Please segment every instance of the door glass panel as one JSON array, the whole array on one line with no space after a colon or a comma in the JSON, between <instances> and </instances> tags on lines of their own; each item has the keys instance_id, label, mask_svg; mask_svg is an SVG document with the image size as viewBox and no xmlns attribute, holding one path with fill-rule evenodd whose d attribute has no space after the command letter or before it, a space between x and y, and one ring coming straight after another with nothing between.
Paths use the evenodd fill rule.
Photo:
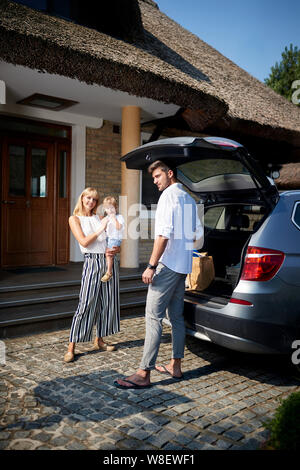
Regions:
<instances>
[{"instance_id":1,"label":"door glass panel","mask_svg":"<svg viewBox=\"0 0 300 470\"><path fill-rule=\"evenodd\" d=\"M62 151L60 152L59 173L59 197L62 198L66 198L67 196L67 189L66 191L67 185L67 153L66 151Z\"/></svg>"},{"instance_id":2,"label":"door glass panel","mask_svg":"<svg viewBox=\"0 0 300 470\"><path fill-rule=\"evenodd\" d=\"M25 196L25 169L26 155L26 151L25 147L21 146L10 145L9 148L9 196Z\"/></svg>"},{"instance_id":3,"label":"door glass panel","mask_svg":"<svg viewBox=\"0 0 300 470\"><path fill-rule=\"evenodd\" d=\"M47 150L39 148L32 148L31 163L31 197L46 197L47 193Z\"/></svg>"}]
</instances>

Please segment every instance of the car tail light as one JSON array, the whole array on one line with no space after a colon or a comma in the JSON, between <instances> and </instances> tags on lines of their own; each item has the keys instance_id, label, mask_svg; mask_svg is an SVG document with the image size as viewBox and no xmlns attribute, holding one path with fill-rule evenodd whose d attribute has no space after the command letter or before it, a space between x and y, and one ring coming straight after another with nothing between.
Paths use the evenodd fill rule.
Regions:
<instances>
[{"instance_id":1,"label":"car tail light","mask_svg":"<svg viewBox=\"0 0 300 470\"><path fill-rule=\"evenodd\" d=\"M229 302L232 303L242 305L251 306L254 305L250 302L245 300L235 298L231 298Z\"/></svg>"},{"instance_id":2,"label":"car tail light","mask_svg":"<svg viewBox=\"0 0 300 470\"><path fill-rule=\"evenodd\" d=\"M247 250L241 277L241 280L260 281L267 281L273 278L281 266L283 262L285 256L283 252L275 250L250 246L249 246Z\"/></svg>"}]
</instances>

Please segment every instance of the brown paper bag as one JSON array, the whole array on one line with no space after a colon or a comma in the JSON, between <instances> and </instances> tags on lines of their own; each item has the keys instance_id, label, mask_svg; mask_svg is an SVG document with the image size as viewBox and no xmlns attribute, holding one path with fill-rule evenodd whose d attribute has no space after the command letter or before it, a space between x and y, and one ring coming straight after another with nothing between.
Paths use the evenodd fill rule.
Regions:
<instances>
[{"instance_id":1,"label":"brown paper bag","mask_svg":"<svg viewBox=\"0 0 300 470\"><path fill-rule=\"evenodd\" d=\"M215 272L214 267L213 260L212 256L207 256L207 252L205 253L199 253L200 256L193 257L192 273L187 275L187 282L189 290L196 290L201 291L207 288L215 278Z\"/></svg>"}]
</instances>

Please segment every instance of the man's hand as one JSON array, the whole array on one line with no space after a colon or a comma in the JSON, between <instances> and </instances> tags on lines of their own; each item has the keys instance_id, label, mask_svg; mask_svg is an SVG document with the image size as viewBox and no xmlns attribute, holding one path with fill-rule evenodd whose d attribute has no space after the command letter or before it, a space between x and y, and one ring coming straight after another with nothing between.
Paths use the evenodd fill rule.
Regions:
<instances>
[{"instance_id":1,"label":"man's hand","mask_svg":"<svg viewBox=\"0 0 300 470\"><path fill-rule=\"evenodd\" d=\"M152 282L153 277L155 273L155 271L154 269L146 268L142 275L142 281L146 284L151 284Z\"/></svg>"}]
</instances>

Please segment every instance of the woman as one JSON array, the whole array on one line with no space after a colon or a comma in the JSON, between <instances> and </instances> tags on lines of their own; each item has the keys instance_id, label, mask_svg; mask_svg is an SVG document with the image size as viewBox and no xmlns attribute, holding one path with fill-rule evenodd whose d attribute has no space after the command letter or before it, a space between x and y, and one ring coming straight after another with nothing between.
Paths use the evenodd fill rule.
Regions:
<instances>
[{"instance_id":1,"label":"woman","mask_svg":"<svg viewBox=\"0 0 300 470\"><path fill-rule=\"evenodd\" d=\"M69 224L72 232L77 241L84 256L84 261L79 299L79 303L71 325L70 340L68 350L64 357L64 362L73 362L75 353L75 343L80 342L86 342L91 341L93 327L96 323L96 337L93 349L112 351L116 347L103 342L103 337L120 332L119 278L116 258L114 261L113 276L109 282L101 283L101 277L106 273L106 262L105 258L106 242L105 230L109 218L100 219L96 212L99 202L98 192L93 188L86 188L80 195L73 213L69 220ZM119 250L112 250L113 254Z\"/></svg>"}]
</instances>

